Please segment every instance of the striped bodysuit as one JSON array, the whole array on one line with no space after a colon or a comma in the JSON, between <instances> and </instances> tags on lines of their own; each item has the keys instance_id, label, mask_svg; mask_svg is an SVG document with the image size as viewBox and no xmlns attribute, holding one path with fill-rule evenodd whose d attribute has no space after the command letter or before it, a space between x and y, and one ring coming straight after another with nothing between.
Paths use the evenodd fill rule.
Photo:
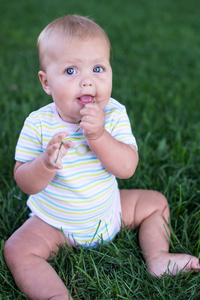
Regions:
<instances>
[{"instance_id":1,"label":"striped bodysuit","mask_svg":"<svg viewBox=\"0 0 200 300\"><path fill-rule=\"evenodd\" d=\"M26 120L22 129L16 148L15 159L21 162L27 162L35 158L45 151L47 144L55 133L66 131L70 134L67 138L75 143L75 147L69 149L67 154L62 160L63 169L58 171L48 186L41 192L37 194L29 196L27 203L32 213L50 225L63 230L67 237L73 245L82 245L86 247L94 247L103 240L108 241L112 239L120 229L121 221L121 209L118 185L116 178L105 169L94 153L89 147L81 129L77 132L77 125L63 121L60 117L53 102L46 106L30 114ZM105 122L104 127L114 138L127 144L138 146L132 133L130 123L124 106L111 97L108 103L104 110L105 114Z\"/></svg>"}]
</instances>

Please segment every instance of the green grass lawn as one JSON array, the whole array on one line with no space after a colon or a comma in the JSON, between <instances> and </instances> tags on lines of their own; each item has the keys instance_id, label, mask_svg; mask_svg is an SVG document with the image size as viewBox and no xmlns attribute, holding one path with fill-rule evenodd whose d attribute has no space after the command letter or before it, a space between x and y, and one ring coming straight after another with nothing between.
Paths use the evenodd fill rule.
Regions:
<instances>
[{"instance_id":1,"label":"green grass lawn","mask_svg":"<svg viewBox=\"0 0 200 300\"><path fill-rule=\"evenodd\" d=\"M198 0L123 0L40 0L28 1L2 0L0 6L0 66L1 70L0 93L1 128L0 149L0 234L1 244L0 267L0 300L27 299L17 288L5 264L2 252L5 241L27 218L29 212L26 206L27 196L20 191L13 180L14 154L16 142L26 116L32 111L52 101L42 90L37 75L39 68L36 47L36 39L41 30L53 19L69 13L76 13L91 17L105 29L112 43L113 90L112 96L126 106L139 147L140 161L135 175L127 180L119 180L119 188L137 188L154 189L163 193L168 199L171 211L172 236L171 241L171 251L192 254L200 258L200 101L200 13ZM104 245L95 250L72 250L67 254L64 248L56 259L50 262L58 272L75 299L106 299L200 299L200 274L180 274L175 277L166 276L160 279L150 276L147 272L138 243L137 233L123 230L110 245Z\"/></svg>"}]
</instances>

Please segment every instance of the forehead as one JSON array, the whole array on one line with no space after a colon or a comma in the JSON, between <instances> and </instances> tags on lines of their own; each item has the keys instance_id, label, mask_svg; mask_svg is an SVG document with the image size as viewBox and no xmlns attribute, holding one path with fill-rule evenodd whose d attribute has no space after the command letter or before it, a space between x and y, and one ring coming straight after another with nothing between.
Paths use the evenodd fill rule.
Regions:
<instances>
[{"instance_id":1,"label":"forehead","mask_svg":"<svg viewBox=\"0 0 200 300\"><path fill-rule=\"evenodd\" d=\"M93 57L98 56L105 57L109 59L110 57L110 48L108 43L104 36L95 36L90 37L90 36L82 38L76 37L64 38L61 36L56 36L51 42L47 49L48 52L57 57L64 56L66 55L70 57L77 57L77 58L85 55L87 57Z\"/></svg>"}]
</instances>

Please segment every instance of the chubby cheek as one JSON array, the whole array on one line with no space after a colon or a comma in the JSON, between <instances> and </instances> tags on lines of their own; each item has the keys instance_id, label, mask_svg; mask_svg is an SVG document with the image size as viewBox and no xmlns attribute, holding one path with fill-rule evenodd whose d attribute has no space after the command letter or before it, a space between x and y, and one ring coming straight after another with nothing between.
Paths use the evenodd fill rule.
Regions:
<instances>
[{"instance_id":1,"label":"chubby cheek","mask_svg":"<svg viewBox=\"0 0 200 300\"><path fill-rule=\"evenodd\" d=\"M52 95L53 99L54 99L60 102L64 102L68 99L71 99L70 94L71 96L70 92L70 88L66 88L68 87L65 85L58 84L57 86L52 89Z\"/></svg>"},{"instance_id":2,"label":"chubby cheek","mask_svg":"<svg viewBox=\"0 0 200 300\"><path fill-rule=\"evenodd\" d=\"M105 101L102 102L103 107L104 109L107 104L111 96L112 90L112 81L108 86L107 84L107 88L104 89L104 97Z\"/></svg>"}]
</instances>

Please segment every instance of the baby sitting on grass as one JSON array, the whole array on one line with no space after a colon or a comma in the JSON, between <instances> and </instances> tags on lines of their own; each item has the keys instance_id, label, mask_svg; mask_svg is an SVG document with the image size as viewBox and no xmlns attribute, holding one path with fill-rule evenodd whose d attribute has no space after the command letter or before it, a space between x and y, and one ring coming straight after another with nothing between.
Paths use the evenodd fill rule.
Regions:
<instances>
[{"instance_id":1,"label":"baby sitting on grass","mask_svg":"<svg viewBox=\"0 0 200 300\"><path fill-rule=\"evenodd\" d=\"M175 254L169 253L169 240L170 230L168 224L170 220L169 206L166 199L160 192L145 190L119 190L116 178L130 178L135 172L138 162L137 144L132 132L129 120L124 106L111 97L112 85L112 71L110 63L110 42L103 29L90 19L75 15L68 15L52 22L42 31L38 39L38 50L41 69L38 75L45 93L52 96L53 102L30 114L25 122L18 141L16 149L14 175L16 182L22 191L30 195L27 203L33 216L24 223L7 241L4 248L4 255L8 266L19 288L31 299L72 299L68 292L67 288L47 260L57 248L67 242L70 247L81 246L95 248L102 240L108 242L113 239L122 227L126 226L133 230L140 226L139 233L139 242L150 273L154 276L160 276L165 273L173 275L181 271L186 272L190 270L199 271L200 266L197 258L186 254Z\"/></svg>"}]
</instances>

